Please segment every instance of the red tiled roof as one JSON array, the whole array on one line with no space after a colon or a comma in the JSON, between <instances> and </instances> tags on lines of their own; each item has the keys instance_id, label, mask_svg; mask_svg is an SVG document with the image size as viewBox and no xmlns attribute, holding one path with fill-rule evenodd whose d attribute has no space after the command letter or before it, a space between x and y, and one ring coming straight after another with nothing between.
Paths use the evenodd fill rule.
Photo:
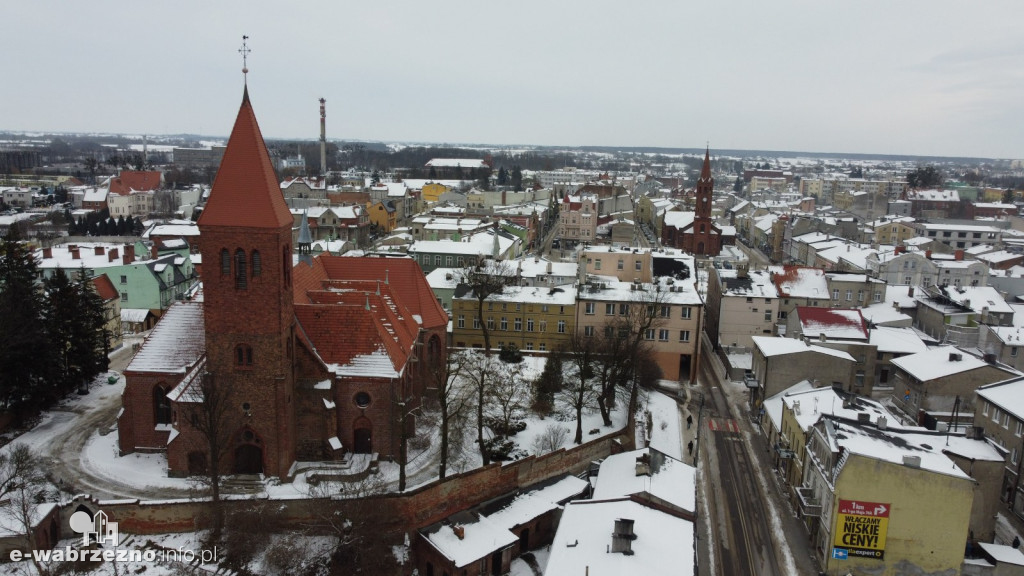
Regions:
<instances>
[{"instance_id":1,"label":"red tiled roof","mask_svg":"<svg viewBox=\"0 0 1024 576\"><path fill-rule=\"evenodd\" d=\"M119 297L119 294L109 278L105 273L92 279L92 282L98 294L103 301L108 301Z\"/></svg>"},{"instance_id":2,"label":"red tiled roof","mask_svg":"<svg viewBox=\"0 0 1024 576\"><path fill-rule=\"evenodd\" d=\"M113 178L110 182L109 191L120 195L128 195L132 190L137 191L149 191L159 189L161 184L161 173L158 171L122 171L118 177Z\"/></svg>"},{"instance_id":3,"label":"red tiled roof","mask_svg":"<svg viewBox=\"0 0 1024 576\"><path fill-rule=\"evenodd\" d=\"M316 259L322 261L327 277L332 280L380 280L383 288L385 280L398 300L414 314L419 315L422 319L424 328L429 329L447 325L448 317L437 300L418 264L414 260L407 258L362 258L321 255Z\"/></svg>"},{"instance_id":4,"label":"red tiled roof","mask_svg":"<svg viewBox=\"0 0 1024 576\"><path fill-rule=\"evenodd\" d=\"M277 181L267 149L256 120L246 89L240 109L220 165L209 199L198 221L199 226L228 226L258 228L279 228L285 226L292 227L293 220Z\"/></svg>"},{"instance_id":5,"label":"red tiled roof","mask_svg":"<svg viewBox=\"0 0 1024 576\"><path fill-rule=\"evenodd\" d=\"M387 355L392 369L397 373L404 367L412 351L418 331L418 325L408 312L395 308L394 297L384 285L379 296L370 285L365 285L371 290L329 291L318 291L310 294L311 303L297 304L295 308L296 317L321 359L328 364L349 365L353 359L380 351Z\"/></svg>"}]
</instances>

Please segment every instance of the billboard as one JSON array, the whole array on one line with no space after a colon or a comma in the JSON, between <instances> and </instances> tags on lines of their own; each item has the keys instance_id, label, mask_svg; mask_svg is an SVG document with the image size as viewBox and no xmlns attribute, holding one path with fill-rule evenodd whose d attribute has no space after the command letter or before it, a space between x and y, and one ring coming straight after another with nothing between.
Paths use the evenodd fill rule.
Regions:
<instances>
[{"instance_id":1,"label":"billboard","mask_svg":"<svg viewBox=\"0 0 1024 576\"><path fill-rule=\"evenodd\" d=\"M844 550L847 556L883 559L890 509L890 504L839 499L839 503L834 543L834 550Z\"/></svg>"}]
</instances>

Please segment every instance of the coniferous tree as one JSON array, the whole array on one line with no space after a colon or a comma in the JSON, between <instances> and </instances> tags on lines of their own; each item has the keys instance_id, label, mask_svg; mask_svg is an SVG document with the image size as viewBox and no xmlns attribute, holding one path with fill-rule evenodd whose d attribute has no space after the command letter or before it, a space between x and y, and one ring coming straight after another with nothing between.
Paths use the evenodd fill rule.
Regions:
<instances>
[{"instance_id":1,"label":"coniferous tree","mask_svg":"<svg viewBox=\"0 0 1024 576\"><path fill-rule=\"evenodd\" d=\"M90 382L98 375L108 368L108 336L105 316L104 303L83 267L78 271L75 282L76 303L78 310L73 328L72 360L80 368L82 381L86 383Z\"/></svg>"},{"instance_id":2,"label":"coniferous tree","mask_svg":"<svg viewBox=\"0 0 1024 576\"><path fill-rule=\"evenodd\" d=\"M497 185L507 185L509 177L508 173L503 166L499 168L497 179Z\"/></svg>"},{"instance_id":3,"label":"coniferous tree","mask_svg":"<svg viewBox=\"0 0 1024 576\"><path fill-rule=\"evenodd\" d=\"M512 169L511 178L510 176L511 183L515 191L523 191L522 182L523 178L521 169L519 165L515 165Z\"/></svg>"},{"instance_id":4,"label":"coniferous tree","mask_svg":"<svg viewBox=\"0 0 1024 576\"><path fill-rule=\"evenodd\" d=\"M36 286L37 262L31 251L20 241L17 228L12 226L0 245L0 373L3 377L0 381L0 406L17 415L25 415L25 409L36 402L34 395L37 387L45 381L49 364L46 334L42 322L42 296Z\"/></svg>"},{"instance_id":5,"label":"coniferous tree","mask_svg":"<svg viewBox=\"0 0 1024 576\"><path fill-rule=\"evenodd\" d=\"M42 283L45 295L44 322L50 347L54 359L52 376L48 380L48 385L39 389L44 403L51 402L76 386L78 371L71 359L74 333L73 325L75 321L76 306L75 301L77 297L75 287L63 269L58 269Z\"/></svg>"}]
</instances>

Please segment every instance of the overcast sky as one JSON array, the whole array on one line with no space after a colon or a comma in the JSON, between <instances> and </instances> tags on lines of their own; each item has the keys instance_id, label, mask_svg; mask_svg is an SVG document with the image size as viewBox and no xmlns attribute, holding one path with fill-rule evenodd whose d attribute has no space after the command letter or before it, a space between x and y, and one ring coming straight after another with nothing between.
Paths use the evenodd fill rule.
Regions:
<instances>
[{"instance_id":1,"label":"overcast sky","mask_svg":"<svg viewBox=\"0 0 1024 576\"><path fill-rule=\"evenodd\" d=\"M327 138L453 143L699 147L778 150L1024 158L1024 1L901 1L612 1L594 0L297 2L182 0L172 2L31 0L5 2L0 32L6 66L0 97L0 130L225 134L229 133L242 93L241 36L249 35L249 92L265 138L319 138L318 97L327 98Z\"/></svg>"}]
</instances>

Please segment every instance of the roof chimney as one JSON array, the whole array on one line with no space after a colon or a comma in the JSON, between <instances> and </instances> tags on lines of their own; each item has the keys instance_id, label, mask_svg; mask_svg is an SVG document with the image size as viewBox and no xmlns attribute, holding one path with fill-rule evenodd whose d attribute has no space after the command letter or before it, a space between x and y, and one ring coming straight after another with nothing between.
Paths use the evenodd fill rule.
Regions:
<instances>
[{"instance_id":1,"label":"roof chimney","mask_svg":"<svg viewBox=\"0 0 1024 576\"><path fill-rule=\"evenodd\" d=\"M913 285L910 285L908 288L908 297L912 297L914 296L914 292L915 290Z\"/></svg>"},{"instance_id":2,"label":"roof chimney","mask_svg":"<svg viewBox=\"0 0 1024 576\"><path fill-rule=\"evenodd\" d=\"M105 250L103 246L95 246L94 249L94 255L99 256L105 255L104 254Z\"/></svg>"},{"instance_id":3,"label":"roof chimney","mask_svg":"<svg viewBox=\"0 0 1024 576\"><path fill-rule=\"evenodd\" d=\"M155 243L151 248L151 258L156 260L159 256L159 251L158 247Z\"/></svg>"},{"instance_id":4,"label":"roof chimney","mask_svg":"<svg viewBox=\"0 0 1024 576\"><path fill-rule=\"evenodd\" d=\"M76 247L72 247L74 248L69 248L70 254L71 252L72 259L76 260L80 259L80 253L78 248Z\"/></svg>"},{"instance_id":5,"label":"roof chimney","mask_svg":"<svg viewBox=\"0 0 1024 576\"><path fill-rule=\"evenodd\" d=\"M459 540L463 540L465 537L465 530L464 526L460 525L454 525L452 528L453 532Z\"/></svg>"},{"instance_id":6,"label":"roof chimney","mask_svg":"<svg viewBox=\"0 0 1024 576\"><path fill-rule=\"evenodd\" d=\"M955 250L954 253L954 260L958 261L962 261L964 258L965 251L961 249L962 250Z\"/></svg>"},{"instance_id":7,"label":"roof chimney","mask_svg":"<svg viewBox=\"0 0 1024 576\"><path fill-rule=\"evenodd\" d=\"M925 253L925 257L930 260L932 257L932 251L930 250L926 250Z\"/></svg>"},{"instance_id":8,"label":"roof chimney","mask_svg":"<svg viewBox=\"0 0 1024 576\"><path fill-rule=\"evenodd\" d=\"M631 548L632 541L636 539L633 529L634 520L630 519L616 519L614 523L614 530L612 536L612 540L611 553L621 553L628 556L634 554Z\"/></svg>"},{"instance_id":9,"label":"roof chimney","mask_svg":"<svg viewBox=\"0 0 1024 576\"><path fill-rule=\"evenodd\" d=\"M43 258L48 259L52 258L52 248L48 247L47 248L43 248Z\"/></svg>"},{"instance_id":10,"label":"roof chimney","mask_svg":"<svg viewBox=\"0 0 1024 576\"><path fill-rule=\"evenodd\" d=\"M118 258L118 250L117 248L113 248L108 251L108 262L112 262Z\"/></svg>"}]
</instances>

